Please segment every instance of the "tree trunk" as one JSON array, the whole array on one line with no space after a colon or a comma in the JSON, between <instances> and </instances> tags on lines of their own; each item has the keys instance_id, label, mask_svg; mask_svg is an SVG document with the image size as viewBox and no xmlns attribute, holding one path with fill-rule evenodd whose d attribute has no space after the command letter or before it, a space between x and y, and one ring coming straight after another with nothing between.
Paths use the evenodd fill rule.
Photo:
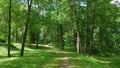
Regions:
<instances>
[{"instance_id":1,"label":"tree trunk","mask_svg":"<svg viewBox=\"0 0 120 68\"><path fill-rule=\"evenodd\" d=\"M89 55L89 57L90 57L92 53L93 41L94 29L94 25L92 28L91 40L90 43Z\"/></svg>"},{"instance_id":2,"label":"tree trunk","mask_svg":"<svg viewBox=\"0 0 120 68\"><path fill-rule=\"evenodd\" d=\"M17 43L17 27L16 25L15 32L15 43Z\"/></svg>"},{"instance_id":3,"label":"tree trunk","mask_svg":"<svg viewBox=\"0 0 120 68\"><path fill-rule=\"evenodd\" d=\"M102 54L102 30L100 26L99 29L99 39L100 51L101 56Z\"/></svg>"},{"instance_id":4,"label":"tree trunk","mask_svg":"<svg viewBox=\"0 0 120 68\"><path fill-rule=\"evenodd\" d=\"M85 56L87 54L88 44L88 25L86 28L86 38L85 49Z\"/></svg>"},{"instance_id":5,"label":"tree trunk","mask_svg":"<svg viewBox=\"0 0 120 68\"><path fill-rule=\"evenodd\" d=\"M77 46L76 44L77 49L77 53L82 53L82 47L80 38L80 34L79 31L80 33L79 28L80 28L79 25L80 24L79 19L79 15L78 17L79 13L79 11L75 8L77 7L72 8L74 9L74 11L76 18L76 24L75 22L76 26L77 38ZM75 4L75 0L74 1L74 6ZM79 8L80 8L80 7L79 6Z\"/></svg>"},{"instance_id":6,"label":"tree trunk","mask_svg":"<svg viewBox=\"0 0 120 68\"><path fill-rule=\"evenodd\" d=\"M76 42L77 53L84 53L82 51L82 47L80 37L79 29L77 29L77 44Z\"/></svg>"},{"instance_id":7,"label":"tree trunk","mask_svg":"<svg viewBox=\"0 0 120 68\"><path fill-rule=\"evenodd\" d=\"M11 57L10 52L11 39L11 0L9 2L9 14L8 27L8 57Z\"/></svg>"},{"instance_id":8,"label":"tree trunk","mask_svg":"<svg viewBox=\"0 0 120 68\"><path fill-rule=\"evenodd\" d=\"M47 43L46 31L44 33L44 44L48 44Z\"/></svg>"},{"instance_id":9,"label":"tree trunk","mask_svg":"<svg viewBox=\"0 0 120 68\"><path fill-rule=\"evenodd\" d=\"M89 30L88 21L88 12L87 12L86 17L86 36L85 49L85 56L87 54L88 42L88 28ZM87 11L88 11L88 8L89 4L88 0L87 1Z\"/></svg>"},{"instance_id":10,"label":"tree trunk","mask_svg":"<svg viewBox=\"0 0 120 68\"><path fill-rule=\"evenodd\" d=\"M77 40L76 42L77 38L77 34L78 33L74 32L74 40L73 41L74 45L73 43L75 51L77 50L76 47Z\"/></svg>"},{"instance_id":11,"label":"tree trunk","mask_svg":"<svg viewBox=\"0 0 120 68\"><path fill-rule=\"evenodd\" d=\"M95 0L94 0L94 4L93 15L93 22L92 31L90 44L89 54L89 58L90 57L92 53L92 49L94 41L94 36L93 38L94 34L94 30L95 26L94 27L95 21L95 12L96 14L95 5Z\"/></svg>"},{"instance_id":12,"label":"tree trunk","mask_svg":"<svg viewBox=\"0 0 120 68\"><path fill-rule=\"evenodd\" d=\"M23 34L22 43L21 51L20 56L23 57L24 55L24 49L26 38L27 32L29 21L30 12L31 10L32 0L29 1L29 0L28 1L28 11L27 18L25 26L25 30Z\"/></svg>"},{"instance_id":13,"label":"tree trunk","mask_svg":"<svg viewBox=\"0 0 120 68\"><path fill-rule=\"evenodd\" d=\"M76 45L77 49L77 53L80 53L80 49L78 48L80 48L80 44L78 43L80 43L79 32L77 32L77 44Z\"/></svg>"},{"instance_id":14,"label":"tree trunk","mask_svg":"<svg viewBox=\"0 0 120 68\"><path fill-rule=\"evenodd\" d=\"M38 48L38 47L39 35L40 34L36 33L36 48Z\"/></svg>"},{"instance_id":15,"label":"tree trunk","mask_svg":"<svg viewBox=\"0 0 120 68\"><path fill-rule=\"evenodd\" d=\"M22 36L23 38L23 36L25 29L24 23L22 23ZM21 44L22 42L22 38L21 39Z\"/></svg>"},{"instance_id":16,"label":"tree trunk","mask_svg":"<svg viewBox=\"0 0 120 68\"><path fill-rule=\"evenodd\" d=\"M64 50L64 44L63 33L63 28L61 23L60 26L60 30L61 42L61 49Z\"/></svg>"}]
</instances>

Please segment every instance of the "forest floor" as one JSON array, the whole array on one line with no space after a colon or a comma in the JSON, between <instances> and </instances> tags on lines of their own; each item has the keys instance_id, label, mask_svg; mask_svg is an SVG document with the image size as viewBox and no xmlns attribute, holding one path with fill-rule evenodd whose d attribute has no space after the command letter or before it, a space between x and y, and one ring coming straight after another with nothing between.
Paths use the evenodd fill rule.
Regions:
<instances>
[{"instance_id":1,"label":"forest floor","mask_svg":"<svg viewBox=\"0 0 120 68\"><path fill-rule=\"evenodd\" d=\"M59 66L59 68L74 68L73 64L70 62L68 55L70 52L63 51L59 50L56 48L52 46L46 45L44 45L44 46L49 48L53 50L57 53L63 53L61 58L60 59L60 63L58 64ZM52 60L51 59L51 61L52 61ZM49 67L50 67L50 66L49 65Z\"/></svg>"},{"instance_id":2,"label":"forest floor","mask_svg":"<svg viewBox=\"0 0 120 68\"><path fill-rule=\"evenodd\" d=\"M61 61L59 65L60 68L74 68L73 64L69 61L69 56L68 58L67 54L65 54L64 57L61 58Z\"/></svg>"},{"instance_id":3,"label":"forest floor","mask_svg":"<svg viewBox=\"0 0 120 68\"><path fill-rule=\"evenodd\" d=\"M93 56L89 57L81 54L79 54L75 52L70 52L68 48L67 50L69 51L64 51L58 50L58 49L51 46L46 45L47 47L51 47L49 48L55 51L57 55L53 55L55 56L51 59L49 61L45 66L45 68L120 68L120 64L119 66L120 62L120 57L119 56L113 57L107 57L97 56Z\"/></svg>"},{"instance_id":4,"label":"forest floor","mask_svg":"<svg viewBox=\"0 0 120 68\"><path fill-rule=\"evenodd\" d=\"M104 57L95 55L90 57L80 54L79 54L75 52L71 52L70 53L71 49L69 50L68 48L68 51L63 51L53 46L45 45L39 45L39 47L40 48L36 49L35 44L27 44L25 48L25 52L24 57L21 57L19 56L20 52L21 45L18 43L16 43L11 46L11 53L12 57L8 58L7 55L7 45L3 44L0 45L0 68L120 68L120 58L119 56L111 57ZM66 48L64 49L66 50Z\"/></svg>"}]
</instances>

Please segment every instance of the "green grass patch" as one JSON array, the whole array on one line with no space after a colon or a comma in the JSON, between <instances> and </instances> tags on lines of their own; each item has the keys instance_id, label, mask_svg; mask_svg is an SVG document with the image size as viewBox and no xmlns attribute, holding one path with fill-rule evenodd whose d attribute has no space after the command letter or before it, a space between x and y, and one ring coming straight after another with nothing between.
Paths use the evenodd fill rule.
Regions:
<instances>
[{"instance_id":1,"label":"green grass patch","mask_svg":"<svg viewBox=\"0 0 120 68\"><path fill-rule=\"evenodd\" d=\"M61 61L61 57L65 56L64 55L63 53L57 53L52 57L53 58L49 60L47 64L45 64L43 68L59 68L59 64Z\"/></svg>"},{"instance_id":2,"label":"green grass patch","mask_svg":"<svg viewBox=\"0 0 120 68\"><path fill-rule=\"evenodd\" d=\"M59 68L59 65L61 61L61 58L66 54L63 52L58 50L58 53L56 50L56 52L48 47L43 46L39 46L36 50L35 44L27 44L25 48L25 52L24 57L19 57L20 53L20 51L21 45L16 43L15 43L11 45L11 53L12 57L10 58L7 57L7 44L1 44L0 47L0 68ZM86 56L73 52L68 52L68 55L69 59L75 68L120 68L120 58L119 56L105 57L104 56L102 57L98 55L99 56L95 55L94 55L91 57L90 58ZM71 51L73 50L74 52L74 48L70 47L66 47L65 45L65 51Z\"/></svg>"},{"instance_id":3,"label":"green grass patch","mask_svg":"<svg viewBox=\"0 0 120 68\"><path fill-rule=\"evenodd\" d=\"M65 46L64 49L64 51L75 52L76 52L76 49L72 46Z\"/></svg>"},{"instance_id":4,"label":"green grass patch","mask_svg":"<svg viewBox=\"0 0 120 68\"><path fill-rule=\"evenodd\" d=\"M88 57L80 54L74 53L70 53L69 56L70 60L75 67L76 68L120 68L120 64L119 66L120 62L120 58L110 57L96 57L96 56L88 58L90 57Z\"/></svg>"},{"instance_id":5,"label":"green grass patch","mask_svg":"<svg viewBox=\"0 0 120 68\"><path fill-rule=\"evenodd\" d=\"M47 62L51 59L52 59L52 57L56 54L53 50L42 47L42 49L36 49L32 48L34 49L27 47L25 47L25 52L24 57L19 57L20 50L19 50L21 45L19 44L14 44L14 46L16 49L15 50L11 49L11 53L12 57L10 58L7 57L7 48L3 46L0 46L1 47L0 50L1 48L0 53L0 68L43 68L44 65L48 63Z\"/></svg>"}]
</instances>

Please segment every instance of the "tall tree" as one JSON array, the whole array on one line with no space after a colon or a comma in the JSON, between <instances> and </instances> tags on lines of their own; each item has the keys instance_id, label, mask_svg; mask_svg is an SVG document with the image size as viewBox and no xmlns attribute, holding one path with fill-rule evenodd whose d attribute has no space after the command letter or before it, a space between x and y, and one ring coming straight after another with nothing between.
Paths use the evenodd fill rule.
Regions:
<instances>
[{"instance_id":1,"label":"tall tree","mask_svg":"<svg viewBox=\"0 0 120 68\"><path fill-rule=\"evenodd\" d=\"M9 14L8 27L8 57L11 57L10 52L11 39L11 0L9 0Z\"/></svg>"},{"instance_id":2,"label":"tall tree","mask_svg":"<svg viewBox=\"0 0 120 68\"><path fill-rule=\"evenodd\" d=\"M21 57L24 56L24 48L26 39L28 27L30 16L31 8L32 4L32 0L27 0L28 4L27 2L28 8L27 19L25 25L25 29L23 33L22 42L21 52L20 55Z\"/></svg>"},{"instance_id":3,"label":"tall tree","mask_svg":"<svg viewBox=\"0 0 120 68\"><path fill-rule=\"evenodd\" d=\"M60 17L57 17L58 19L56 20L56 23L58 23L59 28L58 26L59 36L60 36L60 39L59 40L60 40L61 49L64 50L64 46L66 45L64 44L64 38L63 39L64 31L63 31L63 20L62 20L60 15L62 15L64 13L62 12L62 7L58 5L60 5L60 1L62 5L63 1L56 0L56 15ZM59 19L60 18L60 19Z\"/></svg>"},{"instance_id":4,"label":"tall tree","mask_svg":"<svg viewBox=\"0 0 120 68\"><path fill-rule=\"evenodd\" d=\"M15 27L15 40L14 38L15 42L16 44L17 42L17 38L18 32L17 34L18 30L17 25Z\"/></svg>"},{"instance_id":5,"label":"tall tree","mask_svg":"<svg viewBox=\"0 0 120 68\"><path fill-rule=\"evenodd\" d=\"M100 51L101 56L102 54L102 27L99 27L99 39Z\"/></svg>"},{"instance_id":6,"label":"tall tree","mask_svg":"<svg viewBox=\"0 0 120 68\"><path fill-rule=\"evenodd\" d=\"M89 22L88 19L88 13L89 15L88 11L89 7L88 9L89 4L89 0L87 0L87 7L86 20L86 36L85 49L85 54L87 54L88 44L88 34L89 30L88 32L89 27L88 22Z\"/></svg>"},{"instance_id":7,"label":"tall tree","mask_svg":"<svg viewBox=\"0 0 120 68\"><path fill-rule=\"evenodd\" d=\"M91 33L90 45L89 52L89 58L91 56L92 52L92 50L94 42L94 35L95 23L95 19L96 7L96 3L95 2L97 1L94 0L93 3L93 19L91 20L93 20Z\"/></svg>"},{"instance_id":8,"label":"tall tree","mask_svg":"<svg viewBox=\"0 0 120 68\"><path fill-rule=\"evenodd\" d=\"M63 51L64 49L64 43L63 32L63 26L61 22L60 27L60 31L61 43L61 47Z\"/></svg>"}]
</instances>

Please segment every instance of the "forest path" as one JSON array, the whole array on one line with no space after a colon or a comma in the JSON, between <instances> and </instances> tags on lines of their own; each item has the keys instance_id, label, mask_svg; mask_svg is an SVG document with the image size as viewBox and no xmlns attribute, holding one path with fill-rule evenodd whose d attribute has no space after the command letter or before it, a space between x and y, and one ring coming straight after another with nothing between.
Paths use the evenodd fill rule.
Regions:
<instances>
[{"instance_id":1,"label":"forest path","mask_svg":"<svg viewBox=\"0 0 120 68\"><path fill-rule=\"evenodd\" d=\"M58 68L75 68L69 60L69 57L68 56L70 52L62 51L58 49L53 47L54 46L44 45L44 46L53 50L57 53L62 53L64 55L60 57L60 63L58 64Z\"/></svg>"},{"instance_id":2,"label":"forest path","mask_svg":"<svg viewBox=\"0 0 120 68\"><path fill-rule=\"evenodd\" d=\"M61 61L59 65L59 68L74 68L74 67L70 61L69 60L68 53L65 52L63 58L62 56Z\"/></svg>"}]
</instances>

